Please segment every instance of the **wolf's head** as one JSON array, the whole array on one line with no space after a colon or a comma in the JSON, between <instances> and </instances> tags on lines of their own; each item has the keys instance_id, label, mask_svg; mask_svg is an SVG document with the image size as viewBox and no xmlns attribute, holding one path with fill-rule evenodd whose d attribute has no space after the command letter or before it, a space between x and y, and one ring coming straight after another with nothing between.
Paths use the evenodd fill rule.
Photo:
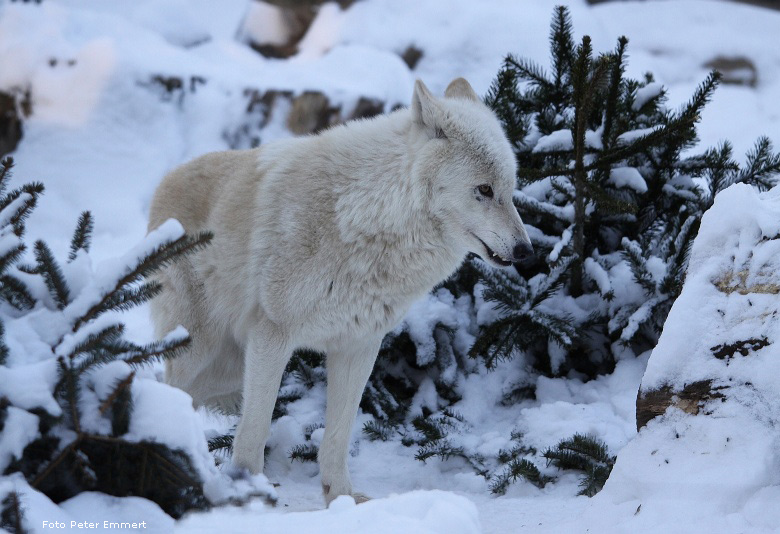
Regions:
<instances>
[{"instance_id":1,"label":"wolf's head","mask_svg":"<svg viewBox=\"0 0 780 534\"><path fill-rule=\"evenodd\" d=\"M415 164L417 172L430 181L432 209L465 251L474 252L493 265L506 266L529 256L533 251L528 235L513 202L516 177L516 163L514 154L496 117L488 107L483 104L465 79L459 77L448 86L443 99L435 98L421 81L416 81L411 108L413 127L422 145Z\"/></svg>"}]
</instances>

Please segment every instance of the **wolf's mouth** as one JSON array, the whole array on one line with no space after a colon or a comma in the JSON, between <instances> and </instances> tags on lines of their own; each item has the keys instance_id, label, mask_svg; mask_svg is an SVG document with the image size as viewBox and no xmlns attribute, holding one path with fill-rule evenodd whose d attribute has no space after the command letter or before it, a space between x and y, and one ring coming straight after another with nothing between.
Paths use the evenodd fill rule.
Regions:
<instances>
[{"instance_id":1,"label":"wolf's mouth","mask_svg":"<svg viewBox=\"0 0 780 534\"><path fill-rule=\"evenodd\" d=\"M512 265L512 261L506 259L500 256L494 251L482 240L477 236L473 234L480 242L483 246L485 250L486 254L478 254L485 259L486 259L500 266L505 267Z\"/></svg>"}]
</instances>

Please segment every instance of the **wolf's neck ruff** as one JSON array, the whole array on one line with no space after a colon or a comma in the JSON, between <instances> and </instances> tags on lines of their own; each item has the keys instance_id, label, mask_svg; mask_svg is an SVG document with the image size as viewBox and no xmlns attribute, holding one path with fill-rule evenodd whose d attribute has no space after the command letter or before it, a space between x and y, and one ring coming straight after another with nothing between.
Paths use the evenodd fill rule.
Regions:
<instances>
[{"instance_id":1,"label":"wolf's neck ruff","mask_svg":"<svg viewBox=\"0 0 780 534\"><path fill-rule=\"evenodd\" d=\"M331 154L330 159L334 169L333 190L336 197L336 216L342 240L347 241L388 237L400 238L399 245L411 234L416 242L426 233L436 229L441 223L430 209L434 193L432 183L424 176L419 181L416 171L420 155L414 139L420 135L412 127L408 111L402 110L372 121L361 121L339 127L325 133L322 140L323 149ZM351 144L351 153L345 154L337 150L349 138L359 138L362 142Z\"/></svg>"}]
</instances>

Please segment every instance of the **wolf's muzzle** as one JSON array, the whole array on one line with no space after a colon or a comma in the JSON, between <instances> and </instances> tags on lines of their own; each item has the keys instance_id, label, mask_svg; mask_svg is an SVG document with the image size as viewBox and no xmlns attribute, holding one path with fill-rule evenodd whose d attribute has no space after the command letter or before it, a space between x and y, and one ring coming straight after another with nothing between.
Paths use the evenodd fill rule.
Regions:
<instances>
[{"instance_id":1,"label":"wolf's muzzle","mask_svg":"<svg viewBox=\"0 0 780 534\"><path fill-rule=\"evenodd\" d=\"M514 261L521 261L527 258L533 254L533 248L530 242L522 241L516 244L513 250Z\"/></svg>"}]
</instances>

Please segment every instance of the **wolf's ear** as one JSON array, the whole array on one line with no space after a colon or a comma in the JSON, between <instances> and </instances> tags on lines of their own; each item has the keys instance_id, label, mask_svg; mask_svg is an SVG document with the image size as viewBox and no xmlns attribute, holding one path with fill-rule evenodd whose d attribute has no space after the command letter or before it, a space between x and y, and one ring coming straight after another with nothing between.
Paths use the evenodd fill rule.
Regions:
<instances>
[{"instance_id":1,"label":"wolf's ear","mask_svg":"<svg viewBox=\"0 0 780 534\"><path fill-rule=\"evenodd\" d=\"M437 132L441 131L440 117L441 113L440 106L436 99L422 81L418 79L415 84L411 107L413 122L419 126L427 129L432 132Z\"/></svg>"},{"instance_id":2,"label":"wolf's ear","mask_svg":"<svg viewBox=\"0 0 780 534\"><path fill-rule=\"evenodd\" d=\"M468 81L461 77L455 79L450 83L445 91L445 97L450 98L457 98L470 100L480 102L479 98Z\"/></svg>"}]
</instances>

